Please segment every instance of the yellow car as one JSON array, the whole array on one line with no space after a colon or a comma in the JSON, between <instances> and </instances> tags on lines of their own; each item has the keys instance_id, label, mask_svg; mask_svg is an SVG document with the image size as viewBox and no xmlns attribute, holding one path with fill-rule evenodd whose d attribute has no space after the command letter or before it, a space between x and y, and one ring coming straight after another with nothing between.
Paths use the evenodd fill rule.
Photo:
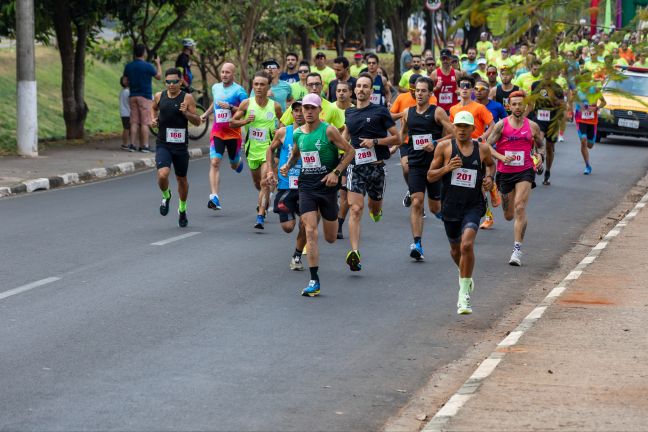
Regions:
<instances>
[{"instance_id":1,"label":"yellow car","mask_svg":"<svg viewBox=\"0 0 648 432\"><path fill-rule=\"evenodd\" d=\"M597 130L597 143L609 134L634 136L645 138L648 134L648 68L628 67L623 70L624 80L618 81L608 81L603 88L603 95L607 105L601 110ZM635 96L637 100L632 99L624 95L619 94L618 90Z\"/></svg>"}]
</instances>

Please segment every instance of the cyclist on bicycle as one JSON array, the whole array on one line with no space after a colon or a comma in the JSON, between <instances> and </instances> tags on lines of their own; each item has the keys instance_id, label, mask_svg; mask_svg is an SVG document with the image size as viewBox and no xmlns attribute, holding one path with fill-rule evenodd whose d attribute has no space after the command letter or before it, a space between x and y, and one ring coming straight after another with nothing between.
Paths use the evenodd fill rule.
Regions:
<instances>
[{"instance_id":1,"label":"cyclist on bicycle","mask_svg":"<svg viewBox=\"0 0 648 432\"><path fill-rule=\"evenodd\" d=\"M175 63L175 67L179 69L182 73L182 77L185 91L190 88L192 83L193 77L191 70L191 56L193 55L195 43L193 39L189 38L182 39L183 50L178 56Z\"/></svg>"}]
</instances>

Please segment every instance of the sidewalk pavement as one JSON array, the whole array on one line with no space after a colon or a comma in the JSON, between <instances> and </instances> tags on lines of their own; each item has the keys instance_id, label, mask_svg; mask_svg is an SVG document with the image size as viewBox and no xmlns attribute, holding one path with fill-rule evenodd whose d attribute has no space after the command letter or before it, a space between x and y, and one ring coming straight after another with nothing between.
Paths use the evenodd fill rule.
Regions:
<instances>
[{"instance_id":1,"label":"sidewalk pavement","mask_svg":"<svg viewBox=\"0 0 648 432\"><path fill-rule=\"evenodd\" d=\"M155 167L155 154L135 152L131 153L120 149L121 139L108 138L81 144L68 144L54 145L43 150L39 150L39 156L35 158L27 158L16 156L0 157L0 197L10 195L60 187L68 185L82 183L102 178L127 174ZM201 140L189 142L190 154L192 158L207 156L209 152L209 138L207 133ZM155 142L151 140L153 148Z\"/></svg>"},{"instance_id":2,"label":"sidewalk pavement","mask_svg":"<svg viewBox=\"0 0 648 432\"><path fill-rule=\"evenodd\" d=\"M646 330L648 314L648 267L645 262L648 251L648 216L647 195L592 249L590 253L517 328L506 337L465 383L425 426L423 431L469 431L486 430L509 431L535 430L620 431L648 430L648 336Z\"/></svg>"}]
</instances>

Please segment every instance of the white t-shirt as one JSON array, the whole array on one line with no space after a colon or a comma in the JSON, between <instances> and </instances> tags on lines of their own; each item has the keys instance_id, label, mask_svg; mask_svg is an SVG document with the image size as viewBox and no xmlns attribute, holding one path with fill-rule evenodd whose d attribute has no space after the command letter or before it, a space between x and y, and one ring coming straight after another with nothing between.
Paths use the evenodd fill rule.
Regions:
<instances>
[{"instance_id":1,"label":"white t-shirt","mask_svg":"<svg viewBox=\"0 0 648 432\"><path fill-rule=\"evenodd\" d=\"M120 93L119 97L120 105L120 116L123 117L130 117L130 104L129 100L130 92L128 88L123 88Z\"/></svg>"}]
</instances>

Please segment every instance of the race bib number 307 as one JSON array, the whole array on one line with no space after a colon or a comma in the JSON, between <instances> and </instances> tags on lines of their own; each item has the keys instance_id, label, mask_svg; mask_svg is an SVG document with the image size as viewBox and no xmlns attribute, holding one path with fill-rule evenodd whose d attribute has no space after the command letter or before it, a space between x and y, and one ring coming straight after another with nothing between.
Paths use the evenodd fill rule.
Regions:
<instances>
[{"instance_id":1,"label":"race bib number 307","mask_svg":"<svg viewBox=\"0 0 648 432\"><path fill-rule=\"evenodd\" d=\"M476 184L477 174L477 170L461 168L457 168L452 172L451 185L462 187L471 188L475 188Z\"/></svg>"},{"instance_id":2,"label":"race bib number 307","mask_svg":"<svg viewBox=\"0 0 648 432\"><path fill-rule=\"evenodd\" d=\"M185 143L186 129L182 128L166 128L166 143Z\"/></svg>"},{"instance_id":3,"label":"race bib number 307","mask_svg":"<svg viewBox=\"0 0 648 432\"><path fill-rule=\"evenodd\" d=\"M231 117L231 112L230 110L222 109L216 109L215 112L215 122L218 123L227 123L230 121Z\"/></svg>"}]
</instances>

